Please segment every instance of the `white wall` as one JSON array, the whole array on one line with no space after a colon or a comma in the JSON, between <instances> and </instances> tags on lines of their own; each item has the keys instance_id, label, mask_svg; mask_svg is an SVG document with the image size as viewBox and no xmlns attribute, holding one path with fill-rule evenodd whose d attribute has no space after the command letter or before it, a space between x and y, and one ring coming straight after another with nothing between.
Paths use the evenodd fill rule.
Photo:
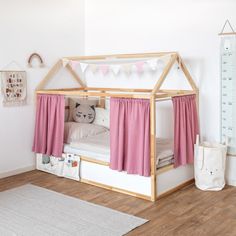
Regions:
<instances>
[{"instance_id":1,"label":"white wall","mask_svg":"<svg viewBox=\"0 0 236 236\"><path fill-rule=\"evenodd\" d=\"M200 90L200 102L201 128L203 136L210 140L219 140L219 75L219 39L218 34L221 29L224 22L228 18L236 28L236 17L235 13L236 5L236 0L176 0L121 0L117 1L105 0L86 0L85 22L86 26L85 36L86 54L136 53L141 52L170 51L178 51L186 62Z\"/></svg>"},{"instance_id":2,"label":"white wall","mask_svg":"<svg viewBox=\"0 0 236 236\"><path fill-rule=\"evenodd\" d=\"M39 1L23 0L10 0L6 1L0 0L0 69L13 60L14 60L27 70L28 80L28 106L7 108L0 105L0 178L5 173L17 169L31 167L34 163L34 158L31 150L33 134L34 112L33 92L35 87L55 61L60 57L66 55L80 55L84 53L89 54L152 52L159 51L179 51L190 69L194 78L200 89L201 123L202 134L210 140L219 138L219 56L218 52L219 44L218 34L225 20L229 18L236 28L236 17L234 13L236 6L236 0L180 0L176 1L172 0L86 0L84 9L84 0L43 0ZM29 69L26 65L27 56L35 51L39 52L45 60L47 67L43 69Z\"/></svg>"},{"instance_id":3,"label":"white wall","mask_svg":"<svg viewBox=\"0 0 236 236\"><path fill-rule=\"evenodd\" d=\"M80 55L84 54L84 0L42 0L38 1L24 0L19 1L15 0L0 0L0 69L4 68L8 63L14 60L24 69L27 71L28 89L28 105L20 107L4 107L0 103L0 177L13 173L17 169L26 169L31 168L34 163L34 156L31 150L33 137L34 119L34 102L33 95L35 87L42 79L49 69L57 59L63 56ZM29 55L35 51L41 54L45 62L47 67L43 69L38 68L30 69L27 67L26 62ZM14 66L9 66L8 69L14 69ZM2 102L2 95L0 99Z\"/></svg>"}]
</instances>

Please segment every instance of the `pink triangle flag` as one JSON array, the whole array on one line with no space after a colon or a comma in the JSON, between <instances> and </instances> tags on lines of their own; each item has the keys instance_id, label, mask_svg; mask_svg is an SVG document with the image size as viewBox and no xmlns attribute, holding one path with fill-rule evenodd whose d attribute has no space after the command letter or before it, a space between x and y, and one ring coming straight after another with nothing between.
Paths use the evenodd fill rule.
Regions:
<instances>
[{"instance_id":1,"label":"pink triangle flag","mask_svg":"<svg viewBox=\"0 0 236 236\"><path fill-rule=\"evenodd\" d=\"M135 65L137 69L137 71L139 74L143 73L143 67L145 63L146 62L140 61L138 62L136 62Z\"/></svg>"},{"instance_id":2,"label":"pink triangle flag","mask_svg":"<svg viewBox=\"0 0 236 236\"><path fill-rule=\"evenodd\" d=\"M99 66L101 73L102 71L103 75L106 75L107 74L109 70L109 66L107 65L101 65Z\"/></svg>"},{"instance_id":3,"label":"pink triangle flag","mask_svg":"<svg viewBox=\"0 0 236 236\"><path fill-rule=\"evenodd\" d=\"M70 64L73 70L77 69L76 68L79 64L79 62L77 61L70 61Z\"/></svg>"}]
</instances>

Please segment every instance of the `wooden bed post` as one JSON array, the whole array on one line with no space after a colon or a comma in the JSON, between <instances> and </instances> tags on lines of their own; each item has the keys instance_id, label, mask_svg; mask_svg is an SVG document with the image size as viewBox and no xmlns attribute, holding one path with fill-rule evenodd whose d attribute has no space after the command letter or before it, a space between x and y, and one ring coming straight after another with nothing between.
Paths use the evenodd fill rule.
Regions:
<instances>
[{"instance_id":1,"label":"wooden bed post","mask_svg":"<svg viewBox=\"0 0 236 236\"><path fill-rule=\"evenodd\" d=\"M151 173L151 201L155 202L157 193L156 178L156 105L155 100L156 96L153 94L150 99L150 155Z\"/></svg>"},{"instance_id":2,"label":"wooden bed post","mask_svg":"<svg viewBox=\"0 0 236 236\"><path fill-rule=\"evenodd\" d=\"M100 107L105 109L106 103L106 97L102 96L99 98L99 107ZM100 92L105 93L107 92L103 90L103 91Z\"/></svg>"}]
</instances>

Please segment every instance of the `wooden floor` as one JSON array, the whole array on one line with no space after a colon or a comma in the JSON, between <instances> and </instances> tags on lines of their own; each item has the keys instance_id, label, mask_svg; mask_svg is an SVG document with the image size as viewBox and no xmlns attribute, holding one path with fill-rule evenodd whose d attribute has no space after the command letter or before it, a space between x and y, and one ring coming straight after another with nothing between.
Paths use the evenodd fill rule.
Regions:
<instances>
[{"instance_id":1,"label":"wooden floor","mask_svg":"<svg viewBox=\"0 0 236 236\"><path fill-rule=\"evenodd\" d=\"M61 178L45 173L38 171L33 171L4 179L0 179L0 191L2 191L29 183L59 192L71 196L124 212L151 220L142 226L129 233L128 236L141 235L159 235L157 236L172 235L188 236L197 235L204 236L219 235L223 236L230 235L236 235L236 188L232 187L226 187L223 191L217 192L204 192L196 189L193 185L177 192L154 203L118 193L113 192L71 180Z\"/></svg>"}]
</instances>

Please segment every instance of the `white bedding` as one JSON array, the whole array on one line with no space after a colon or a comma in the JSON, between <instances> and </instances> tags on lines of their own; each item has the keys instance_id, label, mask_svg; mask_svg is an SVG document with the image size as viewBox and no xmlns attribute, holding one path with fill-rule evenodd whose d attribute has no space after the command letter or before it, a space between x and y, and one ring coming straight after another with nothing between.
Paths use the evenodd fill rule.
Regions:
<instances>
[{"instance_id":1,"label":"white bedding","mask_svg":"<svg viewBox=\"0 0 236 236\"><path fill-rule=\"evenodd\" d=\"M71 153L84 156L90 157L96 160L104 161L105 162L109 162L110 160L110 140L109 131L95 135L80 139L79 142L71 142L69 145L67 144L64 145L64 152L67 153ZM159 168L169 164L173 164L173 143L171 140L167 139L157 138L157 168Z\"/></svg>"},{"instance_id":2,"label":"white bedding","mask_svg":"<svg viewBox=\"0 0 236 236\"><path fill-rule=\"evenodd\" d=\"M110 156L110 138L109 131L108 131L96 135L81 139L80 140L79 142L71 142L70 145L73 149L74 148L86 151L92 151L96 153L102 153L102 154Z\"/></svg>"}]
</instances>

